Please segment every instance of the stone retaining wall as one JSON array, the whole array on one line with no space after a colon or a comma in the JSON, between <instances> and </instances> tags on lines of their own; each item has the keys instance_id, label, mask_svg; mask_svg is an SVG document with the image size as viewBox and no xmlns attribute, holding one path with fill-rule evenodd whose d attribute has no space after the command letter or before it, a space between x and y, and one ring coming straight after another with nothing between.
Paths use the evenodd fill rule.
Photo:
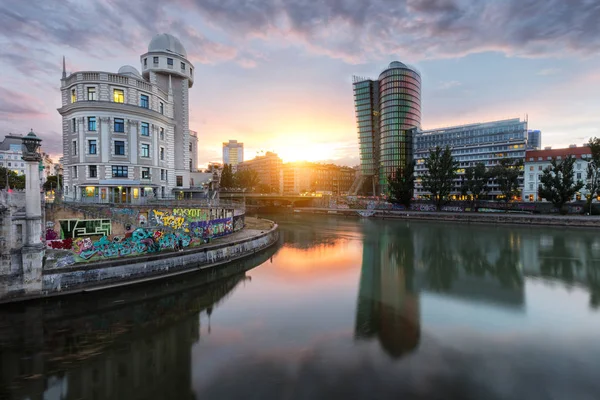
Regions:
<instances>
[{"instance_id":1,"label":"stone retaining wall","mask_svg":"<svg viewBox=\"0 0 600 400\"><path fill-rule=\"evenodd\" d=\"M90 290L98 290L128 284L167 277L214 267L254 254L277 243L279 239L279 232L278 227L275 223L272 228L265 232L256 231L256 234L242 239L190 249L180 252L160 253L144 256L84 264L79 264L62 267L44 268L42 279L42 291L38 293L13 293L12 300L16 300L72 293ZM0 298L0 302L9 300Z\"/></svg>"}]
</instances>

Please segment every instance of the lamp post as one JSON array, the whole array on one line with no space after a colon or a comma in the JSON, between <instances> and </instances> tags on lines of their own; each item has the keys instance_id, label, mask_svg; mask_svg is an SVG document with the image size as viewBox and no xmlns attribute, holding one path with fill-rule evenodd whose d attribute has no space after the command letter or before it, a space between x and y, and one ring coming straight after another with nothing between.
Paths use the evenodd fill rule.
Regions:
<instances>
[{"instance_id":1,"label":"lamp post","mask_svg":"<svg viewBox=\"0 0 600 400\"><path fill-rule=\"evenodd\" d=\"M25 214L26 228L24 244L22 249L23 273L23 281L25 292L41 290L41 280L42 262L44 255L44 246L42 242L42 215L40 185L40 171L39 164L41 157L38 151L40 147L41 141L32 130L22 139L23 145L23 154L22 158L26 163Z\"/></svg>"}]
</instances>

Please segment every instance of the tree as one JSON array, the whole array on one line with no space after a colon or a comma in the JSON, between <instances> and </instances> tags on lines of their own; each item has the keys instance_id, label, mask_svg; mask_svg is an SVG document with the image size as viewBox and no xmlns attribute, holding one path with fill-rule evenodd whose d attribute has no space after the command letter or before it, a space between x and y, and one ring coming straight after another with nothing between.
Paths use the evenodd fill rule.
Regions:
<instances>
[{"instance_id":1,"label":"tree","mask_svg":"<svg viewBox=\"0 0 600 400\"><path fill-rule=\"evenodd\" d=\"M233 174L231 165L225 164L224 166L221 174L220 187L225 189L234 187Z\"/></svg>"},{"instance_id":2,"label":"tree","mask_svg":"<svg viewBox=\"0 0 600 400\"><path fill-rule=\"evenodd\" d=\"M513 196L519 196L519 179L523 174L523 160L515 160L507 158L504 158L500 160L499 164L493 167L490 171L490 178L497 180L499 190L502 194L504 200L506 204L511 200Z\"/></svg>"},{"instance_id":3,"label":"tree","mask_svg":"<svg viewBox=\"0 0 600 400\"><path fill-rule=\"evenodd\" d=\"M59 176L53 175L55 176L48 176L43 186L44 191L58 190L58 184L56 183L60 182L60 186L62 189L63 185L63 176L61 175L57 175Z\"/></svg>"},{"instance_id":4,"label":"tree","mask_svg":"<svg viewBox=\"0 0 600 400\"><path fill-rule=\"evenodd\" d=\"M488 187L488 183L490 175L486 169L485 164L481 163L477 163L474 167L469 167L465 170L464 181L462 188L462 193L465 195L471 195L474 204L479 198L487 193L489 189Z\"/></svg>"},{"instance_id":5,"label":"tree","mask_svg":"<svg viewBox=\"0 0 600 400\"><path fill-rule=\"evenodd\" d=\"M0 189L7 189L7 181L9 188L14 189L25 189L25 175L19 175L13 171L4 167L0 167Z\"/></svg>"},{"instance_id":6,"label":"tree","mask_svg":"<svg viewBox=\"0 0 600 400\"><path fill-rule=\"evenodd\" d=\"M592 213L591 207L593 198L600 195L600 138L593 137L589 140L588 145L591 151L591 158L588 163L587 170L587 181L586 188L588 192L587 205L590 216Z\"/></svg>"},{"instance_id":7,"label":"tree","mask_svg":"<svg viewBox=\"0 0 600 400\"><path fill-rule=\"evenodd\" d=\"M542 184L539 187L539 193L540 197L552 202L554 206L558 208L561 214L566 214L566 210L564 209L564 205L571 200L576 193L585 185L580 179L575 183L574 176L574 164L576 160L574 157L569 155L562 162L556 158L551 159L551 165L544 170L541 179Z\"/></svg>"},{"instance_id":8,"label":"tree","mask_svg":"<svg viewBox=\"0 0 600 400\"><path fill-rule=\"evenodd\" d=\"M414 171L414 162L410 162L405 168L398 168L395 174L388 176L388 187L390 194L390 202L397 204L401 204L408 208L410 207L414 189L415 178L413 173Z\"/></svg>"},{"instance_id":9,"label":"tree","mask_svg":"<svg viewBox=\"0 0 600 400\"><path fill-rule=\"evenodd\" d=\"M260 180L258 172L253 169L245 168L247 169L238 170L235 174L233 178L235 187L242 188L251 191L260 184Z\"/></svg>"},{"instance_id":10,"label":"tree","mask_svg":"<svg viewBox=\"0 0 600 400\"><path fill-rule=\"evenodd\" d=\"M458 163L452 157L449 145L443 150L438 145L435 149L431 150L429 155L425 160L425 166L428 171L422 178L423 188L430 193L430 197L435 203L438 211L444 202L446 202L453 188L458 167Z\"/></svg>"}]
</instances>

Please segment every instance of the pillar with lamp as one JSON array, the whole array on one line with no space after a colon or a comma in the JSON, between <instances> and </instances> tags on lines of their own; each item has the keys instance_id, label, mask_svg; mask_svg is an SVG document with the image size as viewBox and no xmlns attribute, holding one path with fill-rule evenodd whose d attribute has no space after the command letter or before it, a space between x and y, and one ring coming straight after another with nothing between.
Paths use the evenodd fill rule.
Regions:
<instances>
[{"instance_id":1,"label":"pillar with lamp","mask_svg":"<svg viewBox=\"0 0 600 400\"><path fill-rule=\"evenodd\" d=\"M41 144L41 140L32 130L22 139L23 145L23 154L22 158L26 164L26 184L25 188L26 200L25 208L26 222L25 238L22 250L23 274L23 286L26 291L37 291L41 289L42 264L44 255L44 246L42 242L42 215L40 181L40 171L39 164L41 157L39 150Z\"/></svg>"}]
</instances>

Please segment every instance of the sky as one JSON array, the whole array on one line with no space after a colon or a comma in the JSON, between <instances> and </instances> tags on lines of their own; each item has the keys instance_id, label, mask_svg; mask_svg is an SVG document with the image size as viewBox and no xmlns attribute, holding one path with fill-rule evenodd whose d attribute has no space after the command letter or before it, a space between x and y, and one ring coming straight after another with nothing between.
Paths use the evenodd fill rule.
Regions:
<instances>
[{"instance_id":1,"label":"sky","mask_svg":"<svg viewBox=\"0 0 600 400\"><path fill-rule=\"evenodd\" d=\"M0 0L0 136L34 130L43 140L43 150L58 158L61 154L60 80L63 54L67 61L67 73L84 70L115 72L126 63L140 69L140 58L154 34L166 32L179 37L195 67L195 81L190 93L190 128L199 135L199 165L222 161L222 143L232 139L245 143L245 159L252 159L260 151L276 151L285 162L300 160L334 162L345 166L359 164L352 89L352 75L376 77L394 59L416 67L422 75L422 129L508 118L529 118L529 128L542 130L542 145L559 147L586 142L591 137L600 136L600 4L597 0L177 0L155 3L139 0Z\"/></svg>"}]
</instances>

